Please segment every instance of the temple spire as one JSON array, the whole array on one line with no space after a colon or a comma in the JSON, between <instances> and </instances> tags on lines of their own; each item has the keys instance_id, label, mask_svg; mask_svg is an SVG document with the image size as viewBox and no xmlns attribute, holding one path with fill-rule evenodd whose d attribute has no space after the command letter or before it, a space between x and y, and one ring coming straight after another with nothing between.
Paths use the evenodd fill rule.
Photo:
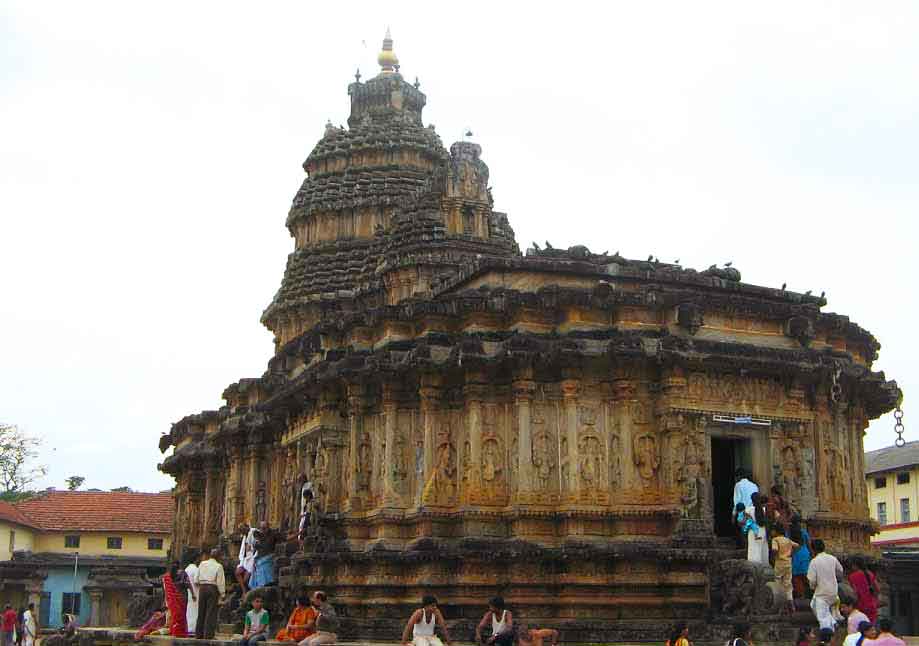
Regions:
<instances>
[{"instance_id":1,"label":"temple spire","mask_svg":"<svg viewBox=\"0 0 919 646\"><path fill-rule=\"evenodd\" d=\"M387 27L381 51L378 56L378 62L381 68L381 73L388 74L398 72L399 66L399 62L397 57L393 51L393 42L389 27Z\"/></svg>"}]
</instances>

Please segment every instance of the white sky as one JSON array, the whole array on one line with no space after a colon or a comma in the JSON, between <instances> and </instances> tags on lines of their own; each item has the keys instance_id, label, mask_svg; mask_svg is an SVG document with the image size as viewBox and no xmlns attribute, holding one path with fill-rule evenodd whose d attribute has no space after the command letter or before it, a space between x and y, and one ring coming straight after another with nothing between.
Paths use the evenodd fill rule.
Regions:
<instances>
[{"instance_id":1,"label":"white sky","mask_svg":"<svg viewBox=\"0 0 919 646\"><path fill-rule=\"evenodd\" d=\"M556 248L578 243L640 259L652 254L699 269L733 259L745 282L827 293L829 311L845 312L884 344L876 366L903 386L908 439L919 429L919 346L916 342L917 218L919 211L919 5L911 2L631 3L536 4L532 3L114 2L6 0L0 10L0 419L45 437L43 459L51 468L41 486L61 486L72 473L87 476L86 487L156 490L172 486L157 470L159 435L185 414L219 406L222 388L239 378L261 375L272 352L270 334L257 320L279 285L291 242L283 222L303 175L300 165L321 135L326 119L345 124L350 105L346 89L358 64L365 77L376 73L375 57L386 25L390 25L405 77L418 77L430 103L424 113L448 146L470 127L490 168L497 209L508 212L522 248L549 239ZM865 445L874 449L893 442L891 415L872 423Z\"/></svg>"}]
</instances>

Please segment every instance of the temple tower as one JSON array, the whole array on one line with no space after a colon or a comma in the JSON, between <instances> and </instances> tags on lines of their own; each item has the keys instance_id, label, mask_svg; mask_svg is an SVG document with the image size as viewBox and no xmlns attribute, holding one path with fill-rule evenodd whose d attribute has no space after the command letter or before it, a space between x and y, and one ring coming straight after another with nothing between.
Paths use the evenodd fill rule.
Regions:
<instances>
[{"instance_id":1,"label":"temple tower","mask_svg":"<svg viewBox=\"0 0 919 646\"><path fill-rule=\"evenodd\" d=\"M469 257L520 255L505 214L494 212L488 184L488 168L481 159L481 147L471 142L455 142L448 153L432 126L424 127L421 116L427 99L417 83L409 83L403 78L388 30L378 59L380 74L362 83L359 71L347 89L352 105L347 128L327 123L322 137L302 165L308 175L294 198L286 223L295 243L281 286L261 320L274 333L278 349L321 319L321 311L349 311L361 305L394 304L407 298L428 296L434 278L448 274Z\"/></svg>"}]
</instances>

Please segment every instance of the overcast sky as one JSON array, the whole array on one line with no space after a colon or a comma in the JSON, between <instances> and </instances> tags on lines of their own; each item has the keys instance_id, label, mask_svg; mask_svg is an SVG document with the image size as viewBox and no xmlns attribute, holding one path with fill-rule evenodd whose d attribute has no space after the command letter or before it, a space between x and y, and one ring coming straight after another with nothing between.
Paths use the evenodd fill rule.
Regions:
<instances>
[{"instance_id":1,"label":"overcast sky","mask_svg":"<svg viewBox=\"0 0 919 646\"><path fill-rule=\"evenodd\" d=\"M523 250L534 240L562 247L578 243L640 259L652 254L699 269L732 260L746 282L828 294L827 311L842 312L873 333L883 345L876 366L904 387L908 439L919 429L919 345L916 341L917 221L919 214L919 5L912 2L665 3L552 3L543 11L533 3L124 2L4 0L0 13L0 418L45 438L42 459L51 469L41 485L62 487L67 475L86 475L86 487L168 488L172 480L156 472L158 436L185 414L218 407L226 384L262 373L272 351L271 336L258 320L279 284L292 242L283 224L303 174L300 165L322 134L326 119L345 124L350 107L346 90L358 65L365 77L377 73L375 57L388 24L406 77L418 76L429 101L424 114L448 146L470 127L489 167L497 210L507 211ZM872 422L865 445L874 449L893 442L892 416Z\"/></svg>"}]
</instances>

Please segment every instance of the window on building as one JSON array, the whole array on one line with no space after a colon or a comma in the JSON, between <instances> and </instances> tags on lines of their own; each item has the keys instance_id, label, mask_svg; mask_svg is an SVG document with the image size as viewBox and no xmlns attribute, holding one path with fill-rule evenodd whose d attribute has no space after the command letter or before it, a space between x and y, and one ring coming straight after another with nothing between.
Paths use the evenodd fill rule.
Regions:
<instances>
[{"instance_id":1,"label":"window on building","mask_svg":"<svg viewBox=\"0 0 919 646\"><path fill-rule=\"evenodd\" d=\"M902 498L900 501L900 522L904 523L911 522L910 515L910 502L909 498Z\"/></svg>"},{"instance_id":2,"label":"window on building","mask_svg":"<svg viewBox=\"0 0 919 646\"><path fill-rule=\"evenodd\" d=\"M80 548L80 535L65 535L65 548Z\"/></svg>"},{"instance_id":3,"label":"window on building","mask_svg":"<svg viewBox=\"0 0 919 646\"><path fill-rule=\"evenodd\" d=\"M163 538L148 538L148 550L163 550Z\"/></svg>"},{"instance_id":4,"label":"window on building","mask_svg":"<svg viewBox=\"0 0 919 646\"><path fill-rule=\"evenodd\" d=\"M107 549L122 549L122 545L123 541L122 537L107 537Z\"/></svg>"},{"instance_id":5,"label":"window on building","mask_svg":"<svg viewBox=\"0 0 919 646\"><path fill-rule=\"evenodd\" d=\"M887 510L885 502L878 502L877 505L877 519L880 525L887 525Z\"/></svg>"},{"instance_id":6,"label":"window on building","mask_svg":"<svg viewBox=\"0 0 919 646\"><path fill-rule=\"evenodd\" d=\"M12 554L15 550L15 537L16 533L14 529L10 531L9 546L9 552Z\"/></svg>"},{"instance_id":7,"label":"window on building","mask_svg":"<svg viewBox=\"0 0 919 646\"><path fill-rule=\"evenodd\" d=\"M877 477L879 478L875 478L875 487L876 489L885 488L887 480L886 477Z\"/></svg>"},{"instance_id":8,"label":"window on building","mask_svg":"<svg viewBox=\"0 0 919 646\"><path fill-rule=\"evenodd\" d=\"M910 472L897 473L897 485L910 484Z\"/></svg>"},{"instance_id":9,"label":"window on building","mask_svg":"<svg viewBox=\"0 0 919 646\"><path fill-rule=\"evenodd\" d=\"M64 592L62 595L62 612L73 614L79 617L81 606L81 593L74 593Z\"/></svg>"}]
</instances>

